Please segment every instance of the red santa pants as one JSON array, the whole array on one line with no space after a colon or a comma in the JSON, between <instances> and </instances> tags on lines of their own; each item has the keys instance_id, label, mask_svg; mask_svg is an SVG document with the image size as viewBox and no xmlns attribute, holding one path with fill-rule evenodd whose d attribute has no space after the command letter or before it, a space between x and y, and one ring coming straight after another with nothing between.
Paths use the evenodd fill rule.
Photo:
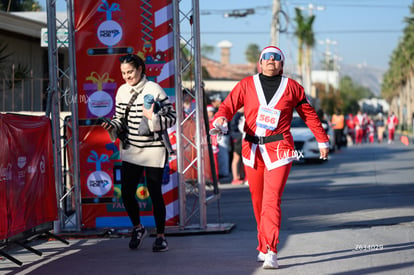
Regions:
<instances>
[{"instance_id":1,"label":"red santa pants","mask_svg":"<svg viewBox=\"0 0 414 275\"><path fill-rule=\"evenodd\" d=\"M374 134L371 134L370 132L369 137L369 142L372 143L374 142Z\"/></svg>"},{"instance_id":2,"label":"red santa pants","mask_svg":"<svg viewBox=\"0 0 414 275\"><path fill-rule=\"evenodd\" d=\"M279 241L279 234L281 222L281 199L284 188L288 178L292 163L270 170L267 169L261 156L260 152L257 152L256 163L255 168L253 168L246 166L246 172L249 185L254 213L257 224L258 238L258 245L257 250L267 254L268 248L277 254L277 245Z\"/></svg>"},{"instance_id":3,"label":"red santa pants","mask_svg":"<svg viewBox=\"0 0 414 275\"><path fill-rule=\"evenodd\" d=\"M363 139L363 136L364 132L362 128L358 128L360 129L356 129L355 134L356 134L355 141L356 144L361 144Z\"/></svg>"},{"instance_id":4,"label":"red santa pants","mask_svg":"<svg viewBox=\"0 0 414 275\"><path fill-rule=\"evenodd\" d=\"M390 141L394 141L395 128L389 128L388 133L389 131L388 135L389 134L388 138Z\"/></svg>"}]
</instances>

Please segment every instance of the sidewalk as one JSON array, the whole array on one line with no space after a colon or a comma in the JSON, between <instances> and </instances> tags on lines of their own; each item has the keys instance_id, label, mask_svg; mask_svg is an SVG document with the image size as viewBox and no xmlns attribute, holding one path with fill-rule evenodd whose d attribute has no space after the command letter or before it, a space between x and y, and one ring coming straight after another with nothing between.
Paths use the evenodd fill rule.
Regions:
<instances>
[{"instance_id":1,"label":"sidewalk","mask_svg":"<svg viewBox=\"0 0 414 275\"><path fill-rule=\"evenodd\" d=\"M121 237L85 239L69 239L70 245L55 241L44 241L32 246L44 253L41 257L23 250L12 254L24 263L20 268L8 260L0 261L0 274L127 274L226 274L401 274L414 274L414 145L392 144L353 146L332 155L329 161L322 164L294 165L282 201L282 224L278 255L280 270L263 270L260 263L256 262L256 227L252 211L248 186L221 185L220 215L214 207L208 208L208 222L216 223L219 215L222 222L236 224L229 233L195 235L167 236L170 251L161 253L153 253L151 249L154 237L146 238L140 250L132 251L128 249L129 239Z\"/></svg>"}]
</instances>

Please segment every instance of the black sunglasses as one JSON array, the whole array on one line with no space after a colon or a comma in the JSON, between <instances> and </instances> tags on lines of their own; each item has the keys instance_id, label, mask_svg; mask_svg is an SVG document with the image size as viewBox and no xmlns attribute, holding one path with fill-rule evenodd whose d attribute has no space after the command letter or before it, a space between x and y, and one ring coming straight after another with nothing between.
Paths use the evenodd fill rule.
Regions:
<instances>
[{"instance_id":1,"label":"black sunglasses","mask_svg":"<svg viewBox=\"0 0 414 275\"><path fill-rule=\"evenodd\" d=\"M282 58L281 54L273 52L267 52L262 55L262 59L265 60L270 60L271 57L273 57L273 60L277 61L281 61L282 59Z\"/></svg>"}]
</instances>

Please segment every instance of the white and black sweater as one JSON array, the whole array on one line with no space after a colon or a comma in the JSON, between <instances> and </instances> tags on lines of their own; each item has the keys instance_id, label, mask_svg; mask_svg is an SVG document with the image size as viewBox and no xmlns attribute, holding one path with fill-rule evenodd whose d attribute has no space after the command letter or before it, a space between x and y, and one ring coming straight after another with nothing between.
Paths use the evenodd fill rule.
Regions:
<instances>
[{"instance_id":1,"label":"white and black sweater","mask_svg":"<svg viewBox=\"0 0 414 275\"><path fill-rule=\"evenodd\" d=\"M124 84L119 87L116 97L116 111L113 119L124 117L126 108L134 92L139 92L138 96L131 106L128 116L128 126L129 130L128 139L129 147L126 149L121 149L121 160L142 166L163 168L167 158L167 152L161 138L157 135L157 140L154 135L146 136L142 136L138 135L138 128L143 116L143 109L144 97L147 93L153 95L154 99L162 103L163 107L169 110L164 116L154 112L152 119L147 121L151 132L156 132L166 130L174 125L176 121L176 113L165 92L159 84L147 80L144 75L141 81L135 86ZM111 133L112 139L114 139L114 132Z\"/></svg>"}]
</instances>

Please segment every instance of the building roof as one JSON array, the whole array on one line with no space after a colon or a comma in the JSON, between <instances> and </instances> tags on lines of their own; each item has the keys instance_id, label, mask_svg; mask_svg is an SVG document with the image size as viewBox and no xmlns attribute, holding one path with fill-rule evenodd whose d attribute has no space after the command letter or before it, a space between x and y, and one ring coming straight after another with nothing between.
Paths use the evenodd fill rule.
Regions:
<instances>
[{"instance_id":1,"label":"building roof","mask_svg":"<svg viewBox=\"0 0 414 275\"><path fill-rule=\"evenodd\" d=\"M209 74L212 79L240 80L246 77L255 74L256 64L223 64L214 60L208 58L202 57L201 61L206 70L207 70Z\"/></svg>"},{"instance_id":2,"label":"building roof","mask_svg":"<svg viewBox=\"0 0 414 275\"><path fill-rule=\"evenodd\" d=\"M24 35L39 38L41 34L40 31L42 27L46 27L46 24L41 22L26 18L21 17L13 13L8 13L0 10L0 30Z\"/></svg>"},{"instance_id":3,"label":"building roof","mask_svg":"<svg viewBox=\"0 0 414 275\"><path fill-rule=\"evenodd\" d=\"M12 12L8 13L0 10L0 30L2 30L10 32L28 36L40 39L41 35L41 29L47 27L47 12ZM66 20L67 16L66 12L56 12L56 18L62 22Z\"/></svg>"},{"instance_id":4,"label":"building roof","mask_svg":"<svg viewBox=\"0 0 414 275\"><path fill-rule=\"evenodd\" d=\"M11 14L24 18L38 22L40 22L46 24L47 24L47 12L42 12L44 11L38 12L24 11L26 12L11 12ZM56 18L62 22L64 22L67 18L67 13L65 12L56 12Z\"/></svg>"}]
</instances>

